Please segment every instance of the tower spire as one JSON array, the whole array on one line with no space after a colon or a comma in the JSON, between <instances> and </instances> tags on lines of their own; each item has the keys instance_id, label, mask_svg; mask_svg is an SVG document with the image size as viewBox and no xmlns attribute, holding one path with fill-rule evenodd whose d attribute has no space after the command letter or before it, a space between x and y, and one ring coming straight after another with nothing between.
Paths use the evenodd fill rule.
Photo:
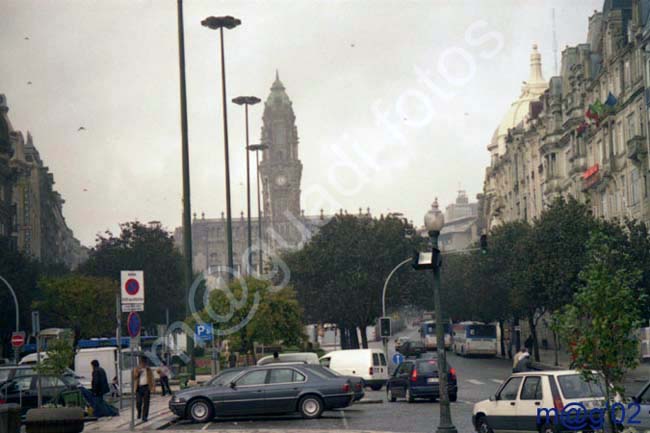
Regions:
<instances>
[{"instance_id":1,"label":"tower spire","mask_svg":"<svg viewBox=\"0 0 650 433\"><path fill-rule=\"evenodd\" d=\"M528 82L529 84L533 84L541 82L545 82L542 74L541 63L541 55L538 51L538 47L537 44L533 44L530 59L530 74Z\"/></svg>"}]
</instances>

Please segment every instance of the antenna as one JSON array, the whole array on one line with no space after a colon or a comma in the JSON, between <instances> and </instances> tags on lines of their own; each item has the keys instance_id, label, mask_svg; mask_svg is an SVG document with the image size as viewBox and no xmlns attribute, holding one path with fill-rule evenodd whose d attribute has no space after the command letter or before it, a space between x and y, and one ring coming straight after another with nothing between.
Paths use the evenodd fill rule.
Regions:
<instances>
[{"instance_id":1,"label":"antenna","mask_svg":"<svg viewBox=\"0 0 650 433\"><path fill-rule=\"evenodd\" d=\"M558 72L558 57L557 38L556 27L555 8L553 8L552 11L552 24L553 44L554 66L554 75L557 76Z\"/></svg>"}]
</instances>

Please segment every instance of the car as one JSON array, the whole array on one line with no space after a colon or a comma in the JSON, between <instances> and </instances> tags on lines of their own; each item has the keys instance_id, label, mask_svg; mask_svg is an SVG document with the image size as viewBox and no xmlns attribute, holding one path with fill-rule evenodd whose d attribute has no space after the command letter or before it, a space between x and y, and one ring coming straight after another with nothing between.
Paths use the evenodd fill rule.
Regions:
<instances>
[{"instance_id":1,"label":"car","mask_svg":"<svg viewBox=\"0 0 650 433\"><path fill-rule=\"evenodd\" d=\"M0 404L14 403L20 405L23 416L30 409L38 407L38 375L34 374L17 376L0 386ZM42 403L47 404L57 399L61 392L68 390L74 390L79 388L80 384L74 377L67 375L56 376L50 375L40 375L41 387Z\"/></svg>"},{"instance_id":2,"label":"car","mask_svg":"<svg viewBox=\"0 0 650 433\"><path fill-rule=\"evenodd\" d=\"M495 395L474 405L472 419L476 432L483 433L515 432L517 431L552 432L556 431L552 424L561 417L563 408L573 404L582 404L588 409L604 407L605 401L604 385L597 382L587 382L577 370L561 370L559 371L533 371L513 374L500 385ZM538 410L543 410L540 418Z\"/></svg>"},{"instance_id":3,"label":"car","mask_svg":"<svg viewBox=\"0 0 650 433\"><path fill-rule=\"evenodd\" d=\"M395 341L395 350L398 351L400 350L401 345L410 340L410 338L405 336L401 336L403 337L398 337Z\"/></svg>"},{"instance_id":4,"label":"car","mask_svg":"<svg viewBox=\"0 0 650 433\"><path fill-rule=\"evenodd\" d=\"M629 425L637 429L637 430L644 431L650 430L650 382L648 382L641 390L637 395L633 397L633 402L640 404L640 410L638 416L635 421L639 421L641 424ZM626 420L629 421L629 418Z\"/></svg>"},{"instance_id":5,"label":"car","mask_svg":"<svg viewBox=\"0 0 650 433\"><path fill-rule=\"evenodd\" d=\"M0 385L19 376L32 375L36 374L36 370L34 365L17 365L6 365L0 366ZM77 380L82 378L76 375L74 371L70 369L66 369L64 375L77 379Z\"/></svg>"},{"instance_id":6,"label":"car","mask_svg":"<svg viewBox=\"0 0 650 433\"><path fill-rule=\"evenodd\" d=\"M207 422L215 417L230 416L246 417L251 415L292 413L297 412L307 419L319 418L323 411L344 408L353 403L354 395L350 383L346 378L325 377L315 373L306 366L301 364L289 365L270 365L245 368L231 379L226 387L219 384L194 387L174 393L169 402L169 407L172 412L181 418L189 419L195 422Z\"/></svg>"},{"instance_id":7,"label":"car","mask_svg":"<svg viewBox=\"0 0 650 433\"><path fill-rule=\"evenodd\" d=\"M404 398L409 403L419 398L425 398L433 401L440 397L438 366L438 362L437 358L422 359L418 358L409 358L400 364L396 369L386 385L387 398L389 402L394 402L399 398ZM454 402L457 401L458 390L456 370L447 363L448 377L448 393L450 401Z\"/></svg>"},{"instance_id":8,"label":"car","mask_svg":"<svg viewBox=\"0 0 650 433\"><path fill-rule=\"evenodd\" d=\"M365 396L363 379L356 376L344 376L329 368L319 365L308 364L307 367L313 370L317 373L319 372L329 377L343 377L349 380L355 396L354 401L360 400Z\"/></svg>"},{"instance_id":9,"label":"car","mask_svg":"<svg viewBox=\"0 0 650 433\"><path fill-rule=\"evenodd\" d=\"M280 353L277 359L272 355L266 356L257 361L257 365L265 365L277 362L299 362L311 364L319 364L319 359L317 354L312 352L300 352L296 353Z\"/></svg>"},{"instance_id":10,"label":"car","mask_svg":"<svg viewBox=\"0 0 650 433\"><path fill-rule=\"evenodd\" d=\"M365 385L376 391L381 389L388 379L388 368L386 358L381 349L353 349L349 350L339 350L330 352L320 358L321 365L325 366L344 376L356 376L362 378Z\"/></svg>"},{"instance_id":11,"label":"car","mask_svg":"<svg viewBox=\"0 0 650 433\"><path fill-rule=\"evenodd\" d=\"M396 350L406 357L413 356L417 356L427 352L426 348L423 342L419 341L405 341L400 347L400 348Z\"/></svg>"}]
</instances>

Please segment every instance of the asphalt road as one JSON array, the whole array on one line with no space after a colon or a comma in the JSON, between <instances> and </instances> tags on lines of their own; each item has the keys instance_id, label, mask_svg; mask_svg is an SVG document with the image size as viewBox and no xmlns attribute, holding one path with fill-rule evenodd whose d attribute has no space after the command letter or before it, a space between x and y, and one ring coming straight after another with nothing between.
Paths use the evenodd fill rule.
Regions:
<instances>
[{"instance_id":1,"label":"asphalt road","mask_svg":"<svg viewBox=\"0 0 650 433\"><path fill-rule=\"evenodd\" d=\"M244 419L231 418L219 419L203 424L193 424L186 421L177 420L169 428L175 430L203 430L207 431L247 429L245 430L266 429L292 430L299 429L311 429L336 431L355 430L367 430L401 432L432 432L439 423L439 406L437 402L421 401L410 403L400 400L395 403L387 402L384 388L380 391L367 390L365 400L382 400L380 404L356 404L342 411L325 412L322 418L317 420L304 420L299 415L283 416L262 416ZM511 374L511 361L493 358L462 358L448 352L448 363L457 369L459 389L458 402L451 403L452 419L459 433L470 433L474 431L471 421L471 416L474 403L493 395L500 383ZM631 383L627 385L629 395L635 392L643 385L639 383ZM416 337L417 331L409 330L404 334ZM389 353L394 349L389 347Z\"/></svg>"}]
</instances>

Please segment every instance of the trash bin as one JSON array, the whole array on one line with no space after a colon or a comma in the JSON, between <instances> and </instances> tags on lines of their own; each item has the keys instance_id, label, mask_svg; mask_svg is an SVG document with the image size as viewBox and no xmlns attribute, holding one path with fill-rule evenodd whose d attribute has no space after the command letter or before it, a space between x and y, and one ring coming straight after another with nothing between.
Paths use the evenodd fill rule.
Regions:
<instances>
[{"instance_id":1,"label":"trash bin","mask_svg":"<svg viewBox=\"0 0 650 433\"><path fill-rule=\"evenodd\" d=\"M180 389L186 389L188 386L189 378L190 378L189 374L184 374L184 373L178 375Z\"/></svg>"},{"instance_id":2,"label":"trash bin","mask_svg":"<svg viewBox=\"0 0 650 433\"><path fill-rule=\"evenodd\" d=\"M0 406L0 433L20 433L21 421L20 410L20 406L17 404L5 404Z\"/></svg>"}]
</instances>

